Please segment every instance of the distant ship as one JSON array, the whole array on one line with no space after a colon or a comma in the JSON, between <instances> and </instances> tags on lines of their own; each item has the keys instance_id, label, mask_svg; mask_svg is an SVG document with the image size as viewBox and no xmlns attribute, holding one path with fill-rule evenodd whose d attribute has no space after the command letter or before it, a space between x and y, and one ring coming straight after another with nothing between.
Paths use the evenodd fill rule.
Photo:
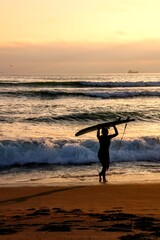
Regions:
<instances>
[{"instance_id":1,"label":"distant ship","mask_svg":"<svg viewBox=\"0 0 160 240\"><path fill-rule=\"evenodd\" d=\"M130 70L129 69L128 73L140 73L138 71Z\"/></svg>"}]
</instances>

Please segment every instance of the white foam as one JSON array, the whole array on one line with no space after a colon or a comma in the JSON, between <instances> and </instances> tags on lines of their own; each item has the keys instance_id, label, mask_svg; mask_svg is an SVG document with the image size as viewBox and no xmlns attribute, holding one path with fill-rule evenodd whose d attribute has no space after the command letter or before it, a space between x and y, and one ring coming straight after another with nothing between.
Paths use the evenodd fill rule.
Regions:
<instances>
[{"instance_id":1,"label":"white foam","mask_svg":"<svg viewBox=\"0 0 160 240\"><path fill-rule=\"evenodd\" d=\"M41 164L39 163L50 164L59 164L63 165L72 164L78 165L79 164L85 164L94 163L98 162L97 151L98 153L99 144L97 141L89 140L80 142L76 141L60 141L56 142L52 140L46 140L43 139L35 141L33 140L27 141L23 140L19 141L0 141L0 166L10 166L16 164L24 165L25 164L34 163ZM111 145L110 152L112 162L123 161L155 161L160 162L160 138L151 138L147 137L149 138L145 138L130 140L126 140L122 142L119 140L114 140Z\"/></svg>"}]
</instances>

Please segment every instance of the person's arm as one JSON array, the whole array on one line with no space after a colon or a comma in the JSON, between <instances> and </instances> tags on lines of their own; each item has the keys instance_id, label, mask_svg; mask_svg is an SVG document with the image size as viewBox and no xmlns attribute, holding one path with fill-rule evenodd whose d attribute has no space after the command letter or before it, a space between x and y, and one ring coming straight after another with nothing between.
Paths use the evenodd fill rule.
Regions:
<instances>
[{"instance_id":1,"label":"person's arm","mask_svg":"<svg viewBox=\"0 0 160 240\"><path fill-rule=\"evenodd\" d=\"M113 126L115 133L112 135L110 135L110 138L113 138L117 136L118 135L118 131L116 127L117 126Z\"/></svg>"},{"instance_id":2,"label":"person's arm","mask_svg":"<svg viewBox=\"0 0 160 240\"><path fill-rule=\"evenodd\" d=\"M99 140L100 134L100 128L98 128L97 133L97 137Z\"/></svg>"}]
</instances>

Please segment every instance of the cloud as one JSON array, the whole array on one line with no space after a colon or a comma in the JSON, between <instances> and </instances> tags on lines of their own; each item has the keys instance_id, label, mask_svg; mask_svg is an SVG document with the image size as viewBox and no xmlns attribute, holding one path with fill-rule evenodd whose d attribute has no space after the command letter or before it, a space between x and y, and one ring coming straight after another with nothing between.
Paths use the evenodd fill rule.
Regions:
<instances>
[{"instance_id":1,"label":"cloud","mask_svg":"<svg viewBox=\"0 0 160 240\"><path fill-rule=\"evenodd\" d=\"M36 44L28 43L13 43L9 45L0 47L0 72L8 73L15 72L13 73L44 74L64 73L87 72L113 72L126 71L130 68L134 68L139 69L140 67L142 71L148 71L148 66L150 71L158 71L158 66L160 63L160 40L146 40L144 41L125 43L90 43L92 42L85 43L69 42ZM13 64L13 68L9 67Z\"/></svg>"}]
</instances>

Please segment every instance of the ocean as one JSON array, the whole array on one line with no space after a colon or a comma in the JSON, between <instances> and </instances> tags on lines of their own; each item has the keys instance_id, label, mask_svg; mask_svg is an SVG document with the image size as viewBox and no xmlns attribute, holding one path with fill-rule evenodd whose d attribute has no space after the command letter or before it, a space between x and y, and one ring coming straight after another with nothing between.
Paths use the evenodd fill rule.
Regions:
<instances>
[{"instance_id":1,"label":"ocean","mask_svg":"<svg viewBox=\"0 0 160 240\"><path fill-rule=\"evenodd\" d=\"M107 177L109 183L154 182L160 181L160 77L160 73L132 73L116 74L112 73L108 74L54 75L43 76L19 75L0 76L0 182L1 186L30 185L47 185L98 184L98 173L101 168L97 155L99 145L95 131L75 138L75 133L83 128L105 122L128 117L135 118L135 122L129 123L126 128L124 124L118 126L119 135L112 140L110 151L111 162Z\"/></svg>"}]
</instances>

